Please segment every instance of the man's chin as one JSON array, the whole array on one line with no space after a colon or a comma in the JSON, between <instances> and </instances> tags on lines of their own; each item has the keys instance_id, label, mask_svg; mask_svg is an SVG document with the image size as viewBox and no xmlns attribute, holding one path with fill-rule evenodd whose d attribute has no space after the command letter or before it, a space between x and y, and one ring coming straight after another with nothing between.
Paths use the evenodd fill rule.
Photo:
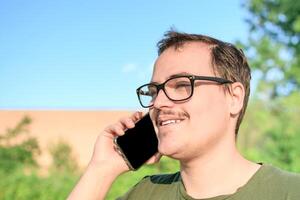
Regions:
<instances>
[{"instance_id":1,"label":"man's chin","mask_svg":"<svg viewBox=\"0 0 300 200\"><path fill-rule=\"evenodd\" d=\"M174 146L170 146L169 144L169 146L165 145L159 145L158 148L159 153L163 155L164 156L171 157L169 158L177 159L178 155L178 151Z\"/></svg>"}]
</instances>

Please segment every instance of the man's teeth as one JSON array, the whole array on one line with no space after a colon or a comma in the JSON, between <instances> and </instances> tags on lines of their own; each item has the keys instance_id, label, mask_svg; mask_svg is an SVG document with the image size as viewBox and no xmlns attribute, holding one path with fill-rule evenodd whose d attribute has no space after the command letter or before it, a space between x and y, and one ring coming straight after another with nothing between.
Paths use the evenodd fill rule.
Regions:
<instances>
[{"instance_id":1,"label":"man's teeth","mask_svg":"<svg viewBox=\"0 0 300 200\"><path fill-rule=\"evenodd\" d=\"M181 120L166 120L168 121L164 121L161 123L161 127L162 126L170 124L177 123L181 122Z\"/></svg>"}]
</instances>

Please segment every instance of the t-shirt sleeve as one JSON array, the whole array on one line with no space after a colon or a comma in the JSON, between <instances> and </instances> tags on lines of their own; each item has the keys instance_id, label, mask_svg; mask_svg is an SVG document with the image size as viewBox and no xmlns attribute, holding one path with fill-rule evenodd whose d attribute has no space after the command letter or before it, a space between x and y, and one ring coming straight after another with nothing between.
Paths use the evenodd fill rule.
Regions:
<instances>
[{"instance_id":1,"label":"t-shirt sleeve","mask_svg":"<svg viewBox=\"0 0 300 200\"><path fill-rule=\"evenodd\" d=\"M286 177L286 183L284 185L286 188L287 193L286 195L286 199L289 200L299 200L300 198L300 174L292 173L290 173L289 176Z\"/></svg>"}]
</instances>

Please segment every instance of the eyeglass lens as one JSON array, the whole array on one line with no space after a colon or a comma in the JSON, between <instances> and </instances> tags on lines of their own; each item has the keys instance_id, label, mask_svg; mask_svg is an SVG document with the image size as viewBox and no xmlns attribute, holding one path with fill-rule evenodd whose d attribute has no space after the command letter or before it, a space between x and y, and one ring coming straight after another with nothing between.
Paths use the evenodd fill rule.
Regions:
<instances>
[{"instance_id":1,"label":"eyeglass lens","mask_svg":"<svg viewBox=\"0 0 300 200\"><path fill-rule=\"evenodd\" d=\"M170 79L161 85L165 88L164 89L165 93L170 100L180 101L190 97L192 93L192 84L191 80L187 77L177 77L179 78L174 78ZM140 89L138 94L139 94L140 99L143 106L148 106L152 105L154 100L156 97L158 93L158 86L154 84L148 84L141 88Z\"/></svg>"}]
</instances>

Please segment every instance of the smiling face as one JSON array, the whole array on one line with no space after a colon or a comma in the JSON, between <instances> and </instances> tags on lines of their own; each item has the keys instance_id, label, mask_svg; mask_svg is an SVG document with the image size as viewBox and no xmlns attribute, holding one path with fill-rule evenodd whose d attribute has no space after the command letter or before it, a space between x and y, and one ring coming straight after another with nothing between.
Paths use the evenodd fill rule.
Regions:
<instances>
[{"instance_id":1,"label":"smiling face","mask_svg":"<svg viewBox=\"0 0 300 200\"><path fill-rule=\"evenodd\" d=\"M228 134L229 130L230 113L228 103L229 105L228 97L224 91L222 86L214 82L197 80L199 81L195 81L194 95L189 99L182 102L174 102L168 99L161 89L154 101L154 105L150 109L150 114L156 129L159 142L158 148L160 153L181 160L193 159L195 157L200 156L209 151L220 144ZM208 46L199 42L188 42L178 49L171 47L165 50L157 59L153 73L152 82L161 83L165 81L169 78L177 74L185 74L205 76L215 76L211 66L210 50Z\"/></svg>"}]
</instances>

